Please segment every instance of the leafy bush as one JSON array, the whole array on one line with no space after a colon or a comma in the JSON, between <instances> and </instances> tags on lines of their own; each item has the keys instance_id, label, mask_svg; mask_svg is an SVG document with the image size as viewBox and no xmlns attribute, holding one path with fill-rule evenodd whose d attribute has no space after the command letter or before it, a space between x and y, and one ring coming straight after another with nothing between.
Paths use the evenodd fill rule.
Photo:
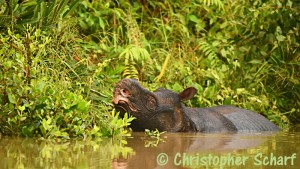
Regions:
<instances>
[{"instance_id":1,"label":"leafy bush","mask_svg":"<svg viewBox=\"0 0 300 169\"><path fill-rule=\"evenodd\" d=\"M86 97L85 89L80 87L85 85L84 81L75 83L75 77L79 76L75 71L75 67L66 61L76 50L68 50L68 45L64 45L63 39L70 40L66 34L58 39L54 36L48 36L48 32L28 26L25 29L24 34L15 34L9 30L7 35L1 35L0 65L1 69L0 76L0 91L1 95L0 100L0 120L1 132L5 134L31 136L41 136L46 138L53 137L59 137L66 138L79 136L83 137L90 136L116 136L128 133L125 128L129 125L133 118L128 118L120 119L124 124L117 121L118 115L110 114L109 109L91 110L91 101L87 101ZM105 112L106 115L99 116L98 114ZM109 133L110 130L115 130Z\"/></svg>"}]
</instances>

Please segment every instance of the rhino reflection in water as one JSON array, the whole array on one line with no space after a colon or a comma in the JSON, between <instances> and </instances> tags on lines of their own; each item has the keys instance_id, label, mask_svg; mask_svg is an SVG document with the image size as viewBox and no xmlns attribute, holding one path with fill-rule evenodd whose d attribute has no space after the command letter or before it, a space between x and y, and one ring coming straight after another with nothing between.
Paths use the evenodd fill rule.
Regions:
<instances>
[{"instance_id":1,"label":"rhino reflection in water","mask_svg":"<svg viewBox=\"0 0 300 169\"><path fill-rule=\"evenodd\" d=\"M254 148L260 147L264 142L263 147L272 147L272 142L268 141L275 136L273 132L253 133L232 133L228 134L220 133L205 134L201 133L166 133L160 137L164 140L158 143L156 147L145 147L145 141L150 138L145 138L145 137L143 132L134 132L131 138L127 138L126 140L128 144L126 146L132 147L135 155L131 156L126 159L113 159L113 169L138 168L186 168L182 164L177 166L174 161L179 162L183 162L183 158L184 154L194 157L206 157L210 156L219 157L224 157L231 156L233 159L245 157L248 165L252 163L251 159L246 158L254 156L248 153L256 153ZM162 153L167 154L169 162L163 167L157 163L157 157ZM197 167L204 167L202 164ZM247 149L251 149L253 151L247 151ZM257 151L262 152L258 148ZM182 156L178 156L179 153Z\"/></svg>"},{"instance_id":2,"label":"rhino reflection in water","mask_svg":"<svg viewBox=\"0 0 300 169\"><path fill-rule=\"evenodd\" d=\"M132 131L143 131L146 129L173 132L187 132L191 131L198 132L248 132L271 131L277 131L280 129L274 124L261 115L252 111L238 108L233 106L219 106L208 108L189 108L184 106L182 102L193 98L197 91L194 87L189 87L180 93L176 93L170 90L160 88L153 92L152 92L142 87L135 79L123 79L118 82L114 89L113 102L116 109L121 112L121 115L127 112L136 118L131 125Z\"/></svg>"}]
</instances>

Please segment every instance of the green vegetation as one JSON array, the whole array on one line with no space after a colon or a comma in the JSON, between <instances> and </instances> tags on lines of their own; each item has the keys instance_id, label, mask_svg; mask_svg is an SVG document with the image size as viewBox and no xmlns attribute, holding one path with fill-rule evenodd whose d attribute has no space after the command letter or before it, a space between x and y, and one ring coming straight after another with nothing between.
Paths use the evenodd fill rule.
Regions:
<instances>
[{"instance_id":1,"label":"green vegetation","mask_svg":"<svg viewBox=\"0 0 300 169\"><path fill-rule=\"evenodd\" d=\"M134 118L126 116L122 119L112 109L111 98L114 85L123 77L132 77L138 79L151 89L163 86L178 92L187 86L195 86L199 93L193 100L189 102L189 106L202 107L224 104L229 104L259 112L283 128L300 121L300 72L299 36L300 26L300 3L289 0L261 1L263 0L245 1L228 0L196 1L155 1L133 0L110 1L66 0L58 1L30 0L26 1L10 0L0 0L0 132L5 135L41 136L47 138L58 137L65 138L95 136L119 136L128 135L128 126Z\"/></svg>"},{"instance_id":2,"label":"green vegetation","mask_svg":"<svg viewBox=\"0 0 300 169\"><path fill-rule=\"evenodd\" d=\"M158 129L154 130L145 129L145 136L147 136L143 138L144 144L145 142L145 147L157 147L160 142L164 142L164 139L160 137L166 132L159 132Z\"/></svg>"}]
</instances>

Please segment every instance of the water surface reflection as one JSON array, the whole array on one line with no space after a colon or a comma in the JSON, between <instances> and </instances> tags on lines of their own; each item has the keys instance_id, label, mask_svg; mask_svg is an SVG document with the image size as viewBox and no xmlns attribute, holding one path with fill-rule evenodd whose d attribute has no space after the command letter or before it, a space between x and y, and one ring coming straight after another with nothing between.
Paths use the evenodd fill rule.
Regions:
<instances>
[{"instance_id":1,"label":"water surface reflection","mask_svg":"<svg viewBox=\"0 0 300 169\"><path fill-rule=\"evenodd\" d=\"M149 168L275 168L297 168L300 164L299 150L300 136L300 132L281 132L279 133L262 133L240 134L212 134L190 133L167 133L161 136L160 139L146 137L144 133L133 133L131 138L126 138L127 145L123 145L124 141L114 139L88 140L81 140L77 139L64 142L60 142L53 140L43 140L24 138L1 137L0 142L0 167L3 168L72 168L114 168L118 169L133 168L140 168L144 169Z\"/></svg>"}]
</instances>

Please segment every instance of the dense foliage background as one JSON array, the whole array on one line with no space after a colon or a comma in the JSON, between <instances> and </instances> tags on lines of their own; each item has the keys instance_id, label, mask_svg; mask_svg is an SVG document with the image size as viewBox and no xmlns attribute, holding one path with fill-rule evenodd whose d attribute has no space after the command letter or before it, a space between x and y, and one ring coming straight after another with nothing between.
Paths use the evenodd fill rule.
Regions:
<instances>
[{"instance_id":1,"label":"dense foliage background","mask_svg":"<svg viewBox=\"0 0 300 169\"><path fill-rule=\"evenodd\" d=\"M125 135L129 132L124 128L129 125L132 118L126 116L122 120L112 108L111 99L114 85L123 77L137 78L146 86L152 90L162 86L179 92L189 85L198 88L198 96L186 104L196 107L204 107L223 104L229 104L259 112L283 128L287 128L290 124L297 124L300 120L300 88L299 83L300 51L300 2L288 0L253 0L249 1L235 0L192 0L180 1L162 0L158 1L130 0L111 1L107 0L90 1L86 0L28 0L24 1L14 0L0 0L0 132L5 135L15 135L69 138L71 136L112 136Z\"/></svg>"}]
</instances>

